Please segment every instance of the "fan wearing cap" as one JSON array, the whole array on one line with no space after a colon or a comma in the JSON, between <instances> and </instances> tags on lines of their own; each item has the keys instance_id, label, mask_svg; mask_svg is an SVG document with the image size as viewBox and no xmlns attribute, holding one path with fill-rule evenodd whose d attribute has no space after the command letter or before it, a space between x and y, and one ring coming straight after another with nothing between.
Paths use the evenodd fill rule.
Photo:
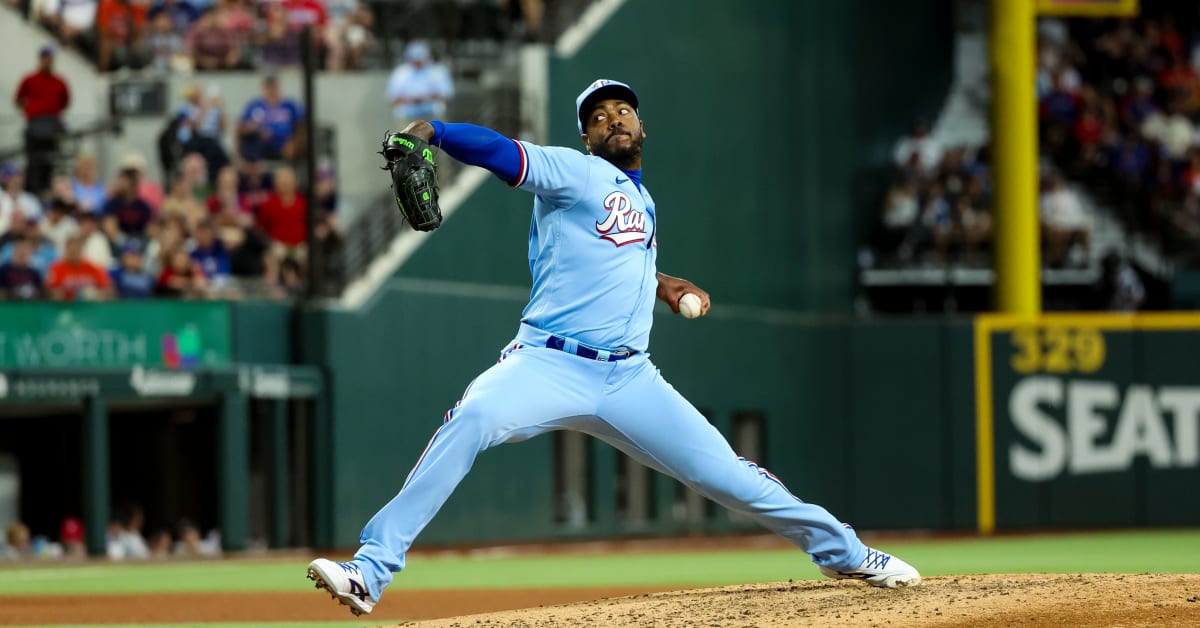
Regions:
<instances>
[{"instance_id":1,"label":"fan wearing cap","mask_svg":"<svg viewBox=\"0 0 1200 628\"><path fill-rule=\"evenodd\" d=\"M15 164L7 163L0 166L0 234L5 233L14 222L31 219L35 220L40 219L43 213L43 206L36 196L25 190L25 179L23 170Z\"/></svg>"},{"instance_id":2,"label":"fan wearing cap","mask_svg":"<svg viewBox=\"0 0 1200 628\"><path fill-rule=\"evenodd\" d=\"M249 101L244 109L237 128L240 155L247 160L274 159L291 159L297 149L297 136L301 132L304 109L298 102L283 96L277 76L269 75L262 80L262 96Z\"/></svg>"},{"instance_id":3,"label":"fan wearing cap","mask_svg":"<svg viewBox=\"0 0 1200 628\"><path fill-rule=\"evenodd\" d=\"M447 101L454 95L453 79L445 65L433 60L429 44L421 40L414 40L405 47L405 62L397 66L389 77L385 94L393 110L393 116L396 121L396 128L404 128L410 122L417 119L439 117L444 115Z\"/></svg>"},{"instance_id":4,"label":"fan wearing cap","mask_svg":"<svg viewBox=\"0 0 1200 628\"><path fill-rule=\"evenodd\" d=\"M492 130L471 124L416 121L404 131L434 144L459 161L488 169L508 184L534 195L527 252L533 287L516 334L500 354L498 362L476 378L449 411L397 495L364 526L355 559L341 564L321 557L310 563L307 576L357 613L369 612L404 564L408 549L485 449L563 428L588 433L796 544L830 577L862 579L881 588L918 583L917 571L899 559L866 547L851 529L820 506L797 499L774 475L738 455L701 413L665 380L647 353L656 298L679 314L681 301L698 303L693 314L703 316L711 306L709 294L688 281L658 272L657 210L643 171L643 148L647 135L636 92L626 83L603 79L588 85L575 101L575 113L583 151L509 139ZM706 368L722 368L719 359Z\"/></svg>"}]
</instances>

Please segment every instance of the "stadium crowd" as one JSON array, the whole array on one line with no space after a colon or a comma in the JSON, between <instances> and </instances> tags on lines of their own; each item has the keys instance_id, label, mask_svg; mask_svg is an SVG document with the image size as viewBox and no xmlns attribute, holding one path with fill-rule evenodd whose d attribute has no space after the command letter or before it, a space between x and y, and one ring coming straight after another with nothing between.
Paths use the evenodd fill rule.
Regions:
<instances>
[{"instance_id":1,"label":"stadium crowd","mask_svg":"<svg viewBox=\"0 0 1200 628\"><path fill-rule=\"evenodd\" d=\"M178 558L189 559L217 557L222 554L220 532L214 529L203 534L194 522L186 518L180 519L172 529L156 528L147 538L142 532L146 527L144 514L140 506L130 503L116 505L113 517L105 531L105 554L108 559L116 561ZM9 561L83 560L87 555L83 522L78 517L66 517L61 523L57 540L43 534L33 534L28 526L20 521L13 521L6 526L0 541L0 564Z\"/></svg>"},{"instance_id":2,"label":"stadium crowd","mask_svg":"<svg viewBox=\"0 0 1200 628\"><path fill-rule=\"evenodd\" d=\"M39 50L37 69L26 76L12 99L27 121L23 137L0 143L24 142L24 159L0 162L0 299L113 299L158 296L189 298L235 298L243 294L284 298L303 292L307 268L305 211L310 203L320 211L314 235L328 256L343 246L335 217L338 200L333 162L319 159L314 199L304 195L304 108L280 91L274 72L300 63L300 32L312 25L319 63L327 72L379 67L381 40L406 31L406 16L437 16L444 36L535 40L542 36L543 0L497 0L466 4L443 0L418 7L368 0L2 0L48 31L60 44ZM98 155L63 153L71 91L66 79L53 71L55 58L65 47L79 52L101 71L125 69L144 76L190 74L200 79L183 90L184 106L170 113L157 143L120 155L118 165L97 162ZM393 108L394 124L442 113L455 92L450 70L435 58L430 43L409 37L383 96ZM266 75L261 98L227 107L216 84L201 85L206 71L251 71ZM106 181L99 174L115 171Z\"/></svg>"},{"instance_id":3,"label":"stadium crowd","mask_svg":"<svg viewBox=\"0 0 1200 628\"><path fill-rule=\"evenodd\" d=\"M448 38L471 37L542 40L545 0L492 0L480 2L445 0L408 4L389 0L1 0L21 9L55 35L63 46L69 46L96 60L101 71L123 68L169 70L175 72L287 67L301 63L300 36L305 26L312 26L319 66L331 71L362 69L370 64L366 57L380 38L379 15L390 15L393 22L416 22L422 12L433 14L436 29ZM406 31L403 24L392 24L392 30ZM409 39L418 33L406 32Z\"/></svg>"},{"instance_id":4,"label":"stadium crowd","mask_svg":"<svg viewBox=\"0 0 1200 628\"><path fill-rule=\"evenodd\" d=\"M135 151L122 157L112 180L100 181L97 160L86 153L75 157L71 173L58 173L40 157L40 147L29 137L41 126L52 126L70 102L69 86L53 72L53 49L39 51L39 67L20 84L14 99L25 111L28 172L17 163L0 164L0 294L9 299L120 299L159 296L185 298L234 298L246 293L286 298L303 290L308 254L306 247L308 199L300 190L293 164L303 144L303 107L281 93L277 78L268 74L263 80L261 96L246 103L235 123L229 122L220 93L193 83L186 88L183 107L172 113L160 140L159 163L168 178L160 182L151 172L145 155ZM315 235L322 247L338 247L336 183L332 166L320 165L313 204L319 213ZM235 124L236 147L225 147L226 127Z\"/></svg>"},{"instance_id":5,"label":"stadium crowd","mask_svg":"<svg viewBox=\"0 0 1200 628\"><path fill-rule=\"evenodd\" d=\"M1037 92L1040 146L1043 156L1040 208L1044 265L1054 268L1086 266L1093 262L1092 237L1094 218L1067 181L1074 181L1117 210L1126 230L1153 235L1169 255L1195 251L1200 241L1200 18L1193 12L1190 21L1149 11L1137 19L1083 20L1040 19L1038 26ZM928 124L920 123L895 146L893 180L882 204L881 220L871 241L877 256L903 266L951 259L967 265L986 266L991 238L991 184L988 165L988 147L943 146L929 134Z\"/></svg>"}]
</instances>

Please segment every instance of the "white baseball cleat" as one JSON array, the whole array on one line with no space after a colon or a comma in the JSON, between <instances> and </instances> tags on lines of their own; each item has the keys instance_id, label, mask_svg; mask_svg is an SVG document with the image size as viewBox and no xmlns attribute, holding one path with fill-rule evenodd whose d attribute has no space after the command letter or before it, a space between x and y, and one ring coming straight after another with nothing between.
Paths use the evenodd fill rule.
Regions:
<instances>
[{"instance_id":1,"label":"white baseball cleat","mask_svg":"<svg viewBox=\"0 0 1200 628\"><path fill-rule=\"evenodd\" d=\"M334 599L349 607L352 613L356 616L370 613L377 601L371 598L363 576L358 566L352 562L337 562L322 558L317 558L308 565L307 578L316 582L315 587L329 592Z\"/></svg>"},{"instance_id":2,"label":"white baseball cleat","mask_svg":"<svg viewBox=\"0 0 1200 628\"><path fill-rule=\"evenodd\" d=\"M868 547L866 557L862 563L855 569L850 571L840 572L823 566L819 567L820 572L825 576L836 579L855 579L864 581L873 586L884 588L915 586L919 584L921 579L920 575L915 568L898 558L875 549Z\"/></svg>"}]
</instances>

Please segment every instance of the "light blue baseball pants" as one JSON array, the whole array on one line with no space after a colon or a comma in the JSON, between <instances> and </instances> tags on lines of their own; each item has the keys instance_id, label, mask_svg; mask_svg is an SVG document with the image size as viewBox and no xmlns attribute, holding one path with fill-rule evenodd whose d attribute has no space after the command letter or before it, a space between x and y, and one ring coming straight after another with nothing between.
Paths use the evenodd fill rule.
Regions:
<instances>
[{"instance_id":1,"label":"light blue baseball pants","mask_svg":"<svg viewBox=\"0 0 1200 628\"><path fill-rule=\"evenodd\" d=\"M522 324L520 335L504 349L499 362L480 375L468 388L462 400L449 411L397 495L366 524L360 539L362 546L353 558L363 572L371 595L376 601L405 563L405 553L468 472L479 452L502 443L521 441L554 429L577 430L603 440L646 466L666 474L731 510L743 513L808 552L816 564L844 571L856 568L865 557L865 547L856 534L820 506L801 501L765 470L738 457L718 430L663 378L645 353L620 361L600 362L546 347L547 333Z\"/></svg>"}]
</instances>

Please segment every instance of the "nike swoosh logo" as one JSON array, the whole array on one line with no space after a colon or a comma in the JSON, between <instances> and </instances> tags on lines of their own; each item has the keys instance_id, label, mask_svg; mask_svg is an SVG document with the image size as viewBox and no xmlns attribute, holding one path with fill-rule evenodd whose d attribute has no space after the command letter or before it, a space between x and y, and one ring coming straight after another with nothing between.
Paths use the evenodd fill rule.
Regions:
<instances>
[{"instance_id":1,"label":"nike swoosh logo","mask_svg":"<svg viewBox=\"0 0 1200 628\"><path fill-rule=\"evenodd\" d=\"M629 181L629 179L621 179L620 177L616 177L614 181L618 184L622 184Z\"/></svg>"}]
</instances>

